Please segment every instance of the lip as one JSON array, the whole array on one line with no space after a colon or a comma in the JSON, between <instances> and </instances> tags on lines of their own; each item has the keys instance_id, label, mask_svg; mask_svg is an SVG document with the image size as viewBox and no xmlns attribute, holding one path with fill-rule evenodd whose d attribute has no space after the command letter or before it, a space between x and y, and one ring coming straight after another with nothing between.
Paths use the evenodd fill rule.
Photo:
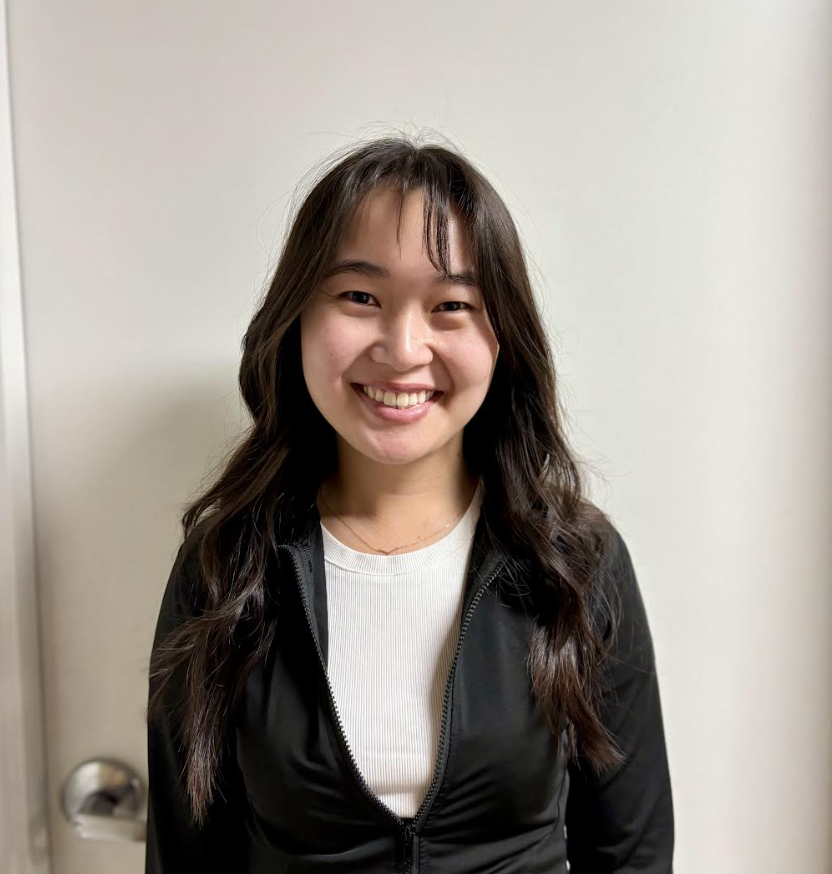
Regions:
<instances>
[{"instance_id":1,"label":"lip","mask_svg":"<svg viewBox=\"0 0 832 874\"><path fill-rule=\"evenodd\" d=\"M424 384L412 384L384 381L373 381L366 383L353 383L353 385L361 385L374 388L383 391L392 391L398 393L404 392L407 393L416 393L420 391L433 391L440 392L435 386Z\"/></svg>"},{"instance_id":2,"label":"lip","mask_svg":"<svg viewBox=\"0 0 832 874\"><path fill-rule=\"evenodd\" d=\"M387 406L375 401L366 394L358 383L352 383L351 386L358 397L358 401L366 407L371 414L380 419L385 421L404 424L417 421L427 415L431 409L444 394L438 391L428 400L421 404L415 406L402 409Z\"/></svg>"}]
</instances>

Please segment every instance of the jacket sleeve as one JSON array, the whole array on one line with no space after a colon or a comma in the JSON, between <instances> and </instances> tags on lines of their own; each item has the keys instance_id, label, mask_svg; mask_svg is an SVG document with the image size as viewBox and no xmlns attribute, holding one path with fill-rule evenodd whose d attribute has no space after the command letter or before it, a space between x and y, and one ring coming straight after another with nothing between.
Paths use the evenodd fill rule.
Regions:
<instances>
[{"instance_id":1,"label":"jacket sleeve","mask_svg":"<svg viewBox=\"0 0 832 874\"><path fill-rule=\"evenodd\" d=\"M185 757L170 716L170 704L183 690L183 670L171 678L164 694L164 716L147 724L148 790L145 874L181 874L188 871L198 871L202 874L218 874L245 870L248 837L245 818L248 805L246 790L236 757L236 732L232 732L222 751L219 774L208 815L202 827L198 828L191 822L184 787ZM162 599L153 644L154 653L163 638L194 613L192 591L194 562L185 542L180 547ZM148 685L148 698L153 688L151 680Z\"/></svg>"},{"instance_id":2,"label":"jacket sleeve","mask_svg":"<svg viewBox=\"0 0 832 874\"><path fill-rule=\"evenodd\" d=\"M628 549L618 531L613 528L612 571L610 578L616 586L619 622L617 642L608 655L604 670L605 689L600 717L626 757L625 763L596 775L581 756L569 766L569 787L566 809L567 853L571 874L672 874L674 839L674 813L653 644L645 608Z\"/></svg>"}]
</instances>

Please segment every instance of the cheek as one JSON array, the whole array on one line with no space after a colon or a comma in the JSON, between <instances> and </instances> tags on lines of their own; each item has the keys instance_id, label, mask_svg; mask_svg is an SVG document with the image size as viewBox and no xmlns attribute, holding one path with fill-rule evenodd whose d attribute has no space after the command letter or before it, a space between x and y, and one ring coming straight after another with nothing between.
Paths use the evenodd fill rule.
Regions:
<instances>
[{"instance_id":1,"label":"cheek","mask_svg":"<svg viewBox=\"0 0 832 874\"><path fill-rule=\"evenodd\" d=\"M467 387L473 388L488 384L494 368L494 358L491 350L481 343L473 343L457 347L445 358L455 384L460 388Z\"/></svg>"},{"instance_id":2,"label":"cheek","mask_svg":"<svg viewBox=\"0 0 832 874\"><path fill-rule=\"evenodd\" d=\"M336 377L351 364L354 354L354 345L344 331L339 329L330 321L315 318L311 313L309 319L301 321L301 353L305 373L323 378Z\"/></svg>"}]
</instances>

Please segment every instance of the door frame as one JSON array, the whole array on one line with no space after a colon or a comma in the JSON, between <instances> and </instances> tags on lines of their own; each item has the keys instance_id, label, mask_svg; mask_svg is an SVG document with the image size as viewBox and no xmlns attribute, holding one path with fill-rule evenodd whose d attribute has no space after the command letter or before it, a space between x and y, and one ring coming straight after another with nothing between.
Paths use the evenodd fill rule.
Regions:
<instances>
[{"instance_id":1,"label":"door frame","mask_svg":"<svg viewBox=\"0 0 832 874\"><path fill-rule=\"evenodd\" d=\"M16 874L51 874L48 822L47 768L36 561L32 471L23 302L15 177L7 2L0 0L0 704L0 846L5 847L3 861Z\"/></svg>"}]
</instances>

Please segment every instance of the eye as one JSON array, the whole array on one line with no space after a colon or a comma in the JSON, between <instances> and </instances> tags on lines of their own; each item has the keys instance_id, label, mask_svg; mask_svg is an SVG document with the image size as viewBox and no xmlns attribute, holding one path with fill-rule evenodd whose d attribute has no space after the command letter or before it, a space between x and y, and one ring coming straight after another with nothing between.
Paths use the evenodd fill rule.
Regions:
<instances>
[{"instance_id":1,"label":"eye","mask_svg":"<svg viewBox=\"0 0 832 874\"><path fill-rule=\"evenodd\" d=\"M442 306L449 304L458 304L462 307L469 309L469 310L474 308L466 302L458 301L446 301L448 302L443 302ZM460 309L456 309L454 310L449 310L445 312L456 312L463 311Z\"/></svg>"},{"instance_id":2,"label":"eye","mask_svg":"<svg viewBox=\"0 0 832 874\"><path fill-rule=\"evenodd\" d=\"M361 291L348 291L339 296L343 297L354 294L359 295L365 295L369 297L373 297L369 293ZM352 302L359 303L359 301L350 301Z\"/></svg>"}]
</instances>

